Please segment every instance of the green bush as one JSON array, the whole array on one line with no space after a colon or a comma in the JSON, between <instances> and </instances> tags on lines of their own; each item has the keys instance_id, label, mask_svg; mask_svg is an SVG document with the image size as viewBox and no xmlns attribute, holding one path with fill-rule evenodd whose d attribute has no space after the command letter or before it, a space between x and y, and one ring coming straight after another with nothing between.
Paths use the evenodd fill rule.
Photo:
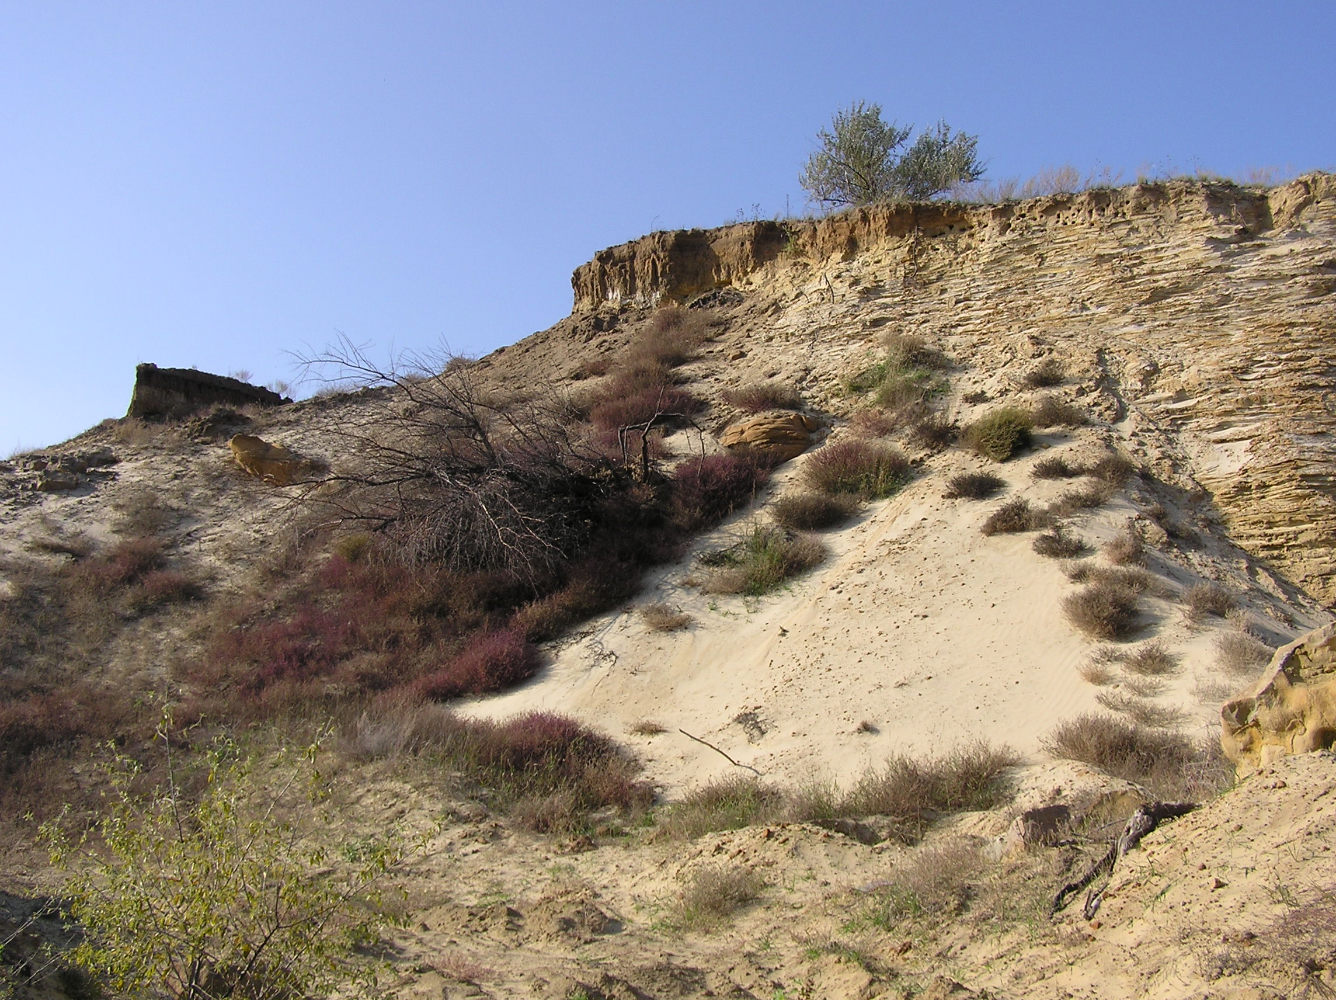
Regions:
<instances>
[{"instance_id":1,"label":"green bush","mask_svg":"<svg viewBox=\"0 0 1336 1000\"><path fill-rule=\"evenodd\" d=\"M1032 418L1027 411L1018 407L1002 407L982 416L965 430L965 442L976 452L995 461L1005 461L1031 444Z\"/></svg>"},{"instance_id":2,"label":"green bush","mask_svg":"<svg viewBox=\"0 0 1336 1000\"><path fill-rule=\"evenodd\" d=\"M139 764L115 755L105 769L110 782L109 809L93 830L72 841L60 823L46 823L42 829L55 867L66 874L70 915L86 932L71 958L117 996L240 997L268 1000L351 991L360 996L376 995L374 970L357 956L357 949L374 940L386 919L376 903L376 885L403 856L395 841L358 844L355 854L337 851L314 822L312 807L324 790L315 766L316 745L261 777L251 757L235 744L221 741L204 757L204 773L192 777L204 789L195 801L186 797L187 775L170 767L167 783L141 796Z\"/></svg>"}]
</instances>

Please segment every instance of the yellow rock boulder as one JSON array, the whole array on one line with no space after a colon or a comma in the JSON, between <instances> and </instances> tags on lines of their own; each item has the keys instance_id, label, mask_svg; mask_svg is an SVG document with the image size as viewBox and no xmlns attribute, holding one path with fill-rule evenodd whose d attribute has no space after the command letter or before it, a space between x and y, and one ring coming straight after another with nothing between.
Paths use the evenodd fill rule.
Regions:
<instances>
[{"instance_id":1,"label":"yellow rock boulder","mask_svg":"<svg viewBox=\"0 0 1336 1000\"><path fill-rule=\"evenodd\" d=\"M1310 633L1279 649L1252 694L1227 702L1221 709L1222 722L1221 743L1226 755L1242 774L1269 763L1279 757L1327 748L1336 743L1336 623Z\"/></svg>"},{"instance_id":2,"label":"yellow rock boulder","mask_svg":"<svg viewBox=\"0 0 1336 1000\"><path fill-rule=\"evenodd\" d=\"M229 446L237 463L249 474L281 486L286 486L308 475L313 469L312 463L284 446L271 444L256 436L237 434L229 440Z\"/></svg>"},{"instance_id":3,"label":"yellow rock boulder","mask_svg":"<svg viewBox=\"0 0 1336 1000\"><path fill-rule=\"evenodd\" d=\"M731 451L754 454L765 457L772 464L790 460L805 451L811 443L811 435L820 425L813 419L796 411L761 415L729 425L719 437L719 445Z\"/></svg>"}]
</instances>

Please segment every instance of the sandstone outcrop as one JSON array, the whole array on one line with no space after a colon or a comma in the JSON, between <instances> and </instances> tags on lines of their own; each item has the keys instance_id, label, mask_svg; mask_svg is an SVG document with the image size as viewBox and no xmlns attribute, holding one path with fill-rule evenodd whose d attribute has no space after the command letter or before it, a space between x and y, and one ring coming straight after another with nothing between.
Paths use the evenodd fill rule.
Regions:
<instances>
[{"instance_id":1,"label":"sandstone outcrop","mask_svg":"<svg viewBox=\"0 0 1336 1000\"><path fill-rule=\"evenodd\" d=\"M283 446L271 444L253 435L238 434L229 439L229 446L238 465L251 475L280 486L287 486L306 477L316 470L316 464Z\"/></svg>"},{"instance_id":2,"label":"sandstone outcrop","mask_svg":"<svg viewBox=\"0 0 1336 1000\"><path fill-rule=\"evenodd\" d=\"M997 376L999 392L1019 380L1038 357L1058 357L1088 406L1159 455L1154 474L1204 496L1236 542L1330 605L1336 603L1336 452L1329 446L1336 429L1336 370L1330 363L1336 326L1336 176L1316 172L1269 190L1219 182L1165 181L990 205L931 204L870 206L818 220L739 224L708 232L660 233L602 252L573 275L577 317L615 302L675 300L727 282L744 291L758 336L798 337L859 327L909 331Z\"/></svg>"},{"instance_id":3,"label":"sandstone outcrop","mask_svg":"<svg viewBox=\"0 0 1336 1000\"><path fill-rule=\"evenodd\" d=\"M1278 650L1253 693L1223 705L1221 741L1225 754L1241 772L1253 770L1285 755L1325 749L1336 744L1336 624L1313 632Z\"/></svg>"},{"instance_id":4,"label":"sandstone outcrop","mask_svg":"<svg viewBox=\"0 0 1336 1000\"><path fill-rule=\"evenodd\" d=\"M250 384L237 379L191 369L160 368L150 362L136 366L136 380L127 417L150 420L183 418L214 405L237 407L248 405L275 406L292 401L268 389Z\"/></svg>"},{"instance_id":5,"label":"sandstone outcrop","mask_svg":"<svg viewBox=\"0 0 1336 1000\"><path fill-rule=\"evenodd\" d=\"M805 451L811 445L811 436L819 427L818 422L809 416L794 412L783 412L760 415L728 426L720 435L719 442L722 447L734 452L757 455L774 464L790 460Z\"/></svg>"}]
</instances>

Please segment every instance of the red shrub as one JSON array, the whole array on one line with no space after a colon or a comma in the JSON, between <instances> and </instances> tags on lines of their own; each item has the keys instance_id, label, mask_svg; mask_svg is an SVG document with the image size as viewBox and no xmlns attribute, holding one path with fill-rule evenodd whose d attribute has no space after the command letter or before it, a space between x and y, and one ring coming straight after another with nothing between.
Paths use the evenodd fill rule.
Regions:
<instances>
[{"instance_id":1,"label":"red shrub","mask_svg":"<svg viewBox=\"0 0 1336 1000\"><path fill-rule=\"evenodd\" d=\"M676 414L690 415L700 412L705 405L701 400L686 390L666 385L658 385L645 388L628 395L604 399L593 406L590 413L590 421L600 430L614 430L621 427L645 423L658 414Z\"/></svg>"},{"instance_id":2,"label":"red shrub","mask_svg":"<svg viewBox=\"0 0 1336 1000\"><path fill-rule=\"evenodd\" d=\"M767 478L769 472L751 460L727 452L686 461L677 467L672 479L673 501L677 520L687 530L696 530L716 523L731 513L752 502L757 489Z\"/></svg>"},{"instance_id":3,"label":"red shrub","mask_svg":"<svg viewBox=\"0 0 1336 1000\"><path fill-rule=\"evenodd\" d=\"M528 641L520 629L513 628L476 634L447 666L419 682L419 690L427 698L441 700L468 694L482 694L505 689L531 677L542 663L538 648Z\"/></svg>"}]
</instances>

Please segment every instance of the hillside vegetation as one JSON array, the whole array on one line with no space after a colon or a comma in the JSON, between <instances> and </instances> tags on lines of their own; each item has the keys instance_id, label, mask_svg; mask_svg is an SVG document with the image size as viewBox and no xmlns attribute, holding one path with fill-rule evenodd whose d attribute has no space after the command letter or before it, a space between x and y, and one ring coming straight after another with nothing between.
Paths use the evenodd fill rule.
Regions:
<instances>
[{"instance_id":1,"label":"hillside vegetation","mask_svg":"<svg viewBox=\"0 0 1336 1000\"><path fill-rule=\"evenodd\" d=\"M309 400L269 410L219 410L179 424L110 420L68 443L0 466L0 798L7 849L0 953L22 995L85 995L97 986L63 961L38 961L40 940L69 945L57 911L25 901L64 893L34 826L118 844L102 817L109 761L131 762L125 800L168 787L186 809L212 801L203 774L179 783L164 744L191 761L229 746L247 776L285 773L285 746L319 746L319 796L271 802L328 878L384 867L337 901L368 936L340 955L400 996L741 997L1292 995L1333 985L1325 922L1336 912L1329 758L1289 759L1238 784L1216 749L1220 702L1251 683L1275 647L1331 620L1336 498L1328 356L1336 323L1336 182L1318 173L1269 191L1179 180L996 205L876 205L820 220L652 235L599 253L573 276L574 311L557 325L481 359L375 360L344 345L311 362L337 384ZM1154 833L1110 875L1098 918L1048 910L1059 887L1086 870L1137 804L1158 799L1202 804ZM306 457L300 481L283 487L245 475L227 448L233 433L256 435ZM1034 840L1016 815L1061 807L1060 830ZM36 490L48 469L80 466L70 489ZM232 981L236 959L218 959L215 981Z\"/></svg>"}]
</instances>

